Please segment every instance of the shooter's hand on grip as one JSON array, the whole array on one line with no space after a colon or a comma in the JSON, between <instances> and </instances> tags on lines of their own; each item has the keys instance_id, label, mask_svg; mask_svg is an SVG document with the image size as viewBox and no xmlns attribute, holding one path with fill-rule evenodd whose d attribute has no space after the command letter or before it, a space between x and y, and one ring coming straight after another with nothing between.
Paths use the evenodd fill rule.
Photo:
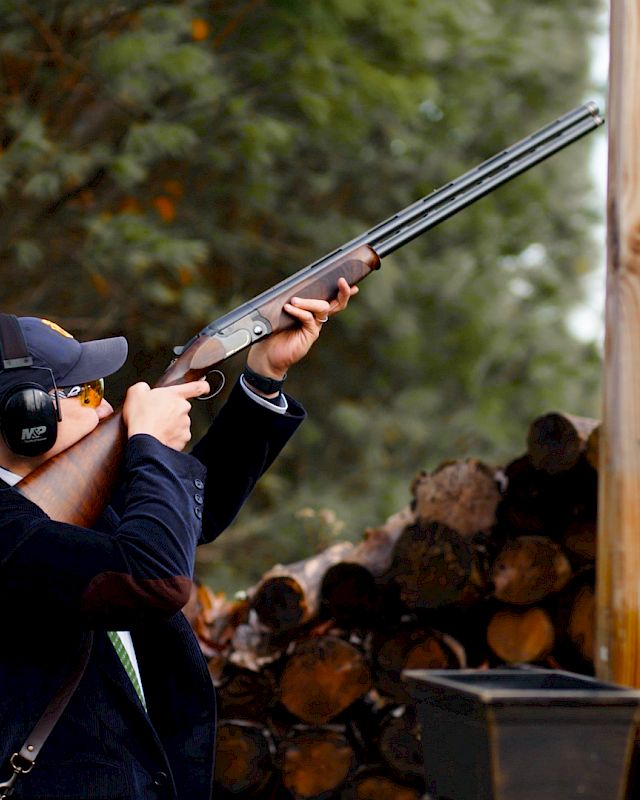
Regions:
<instances>
[{"instance_id":1,"label":"shooter's hand on grip","mask_svg":"<svg viewBox=\"0 0 640 800\"><path fill-rule=\"evenodd\" d=\"M123 408L123 417L129 437L141 433L153 436L166 445L177 450L182 450L191 439L190 416L191 406L188 399L208 394L210 390L206 380L199 380L177 385L151 389L148 384L142 382L133 385L128 390Z\"/></svg>"}]
</instances>

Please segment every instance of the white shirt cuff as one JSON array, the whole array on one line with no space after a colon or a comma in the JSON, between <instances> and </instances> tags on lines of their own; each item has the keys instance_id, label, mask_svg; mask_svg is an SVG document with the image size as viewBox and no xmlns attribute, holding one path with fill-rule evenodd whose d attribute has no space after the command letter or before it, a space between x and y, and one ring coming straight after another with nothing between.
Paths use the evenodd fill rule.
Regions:
<instances>
[{"instance_id":1,"label":"white shirt cuff","mask_svg":"<svg viewBox=\"0 0 640 800\"><path fill-rule=\"evenodd\" d=\"M247 395L254 401L275 413L284 414L288 411L288 403L286 397L281 393L278 397L271 401L259 395L251 390L250 386L246 383L243 375L240 375L240 384Z\"/></svg>"}]
</instances>

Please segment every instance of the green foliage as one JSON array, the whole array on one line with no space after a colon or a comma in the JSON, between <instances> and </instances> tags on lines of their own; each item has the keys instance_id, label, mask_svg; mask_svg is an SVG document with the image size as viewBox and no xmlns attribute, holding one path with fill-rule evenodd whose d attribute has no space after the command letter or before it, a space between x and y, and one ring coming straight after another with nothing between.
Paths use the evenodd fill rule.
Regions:
<instances>
[{"instance_id":1,"label":"green foliage","mask_svg":"<svg viewBox=\"0 0 640 800\"><path fill-rule=\"evenodd\" d=\"M121 3L69 0L0 1L1 135L0 182L0 258L5 310L46 315L88 337L124 332L132 343L132 361L113 388L117 399L130 379L152 379L171 357L170 348L206 323L588 98L588 43L601 3L509 0L345 0L206 3L202 0ZM309 420L260 486L230 533L203 552L202 572L220 587L243 587L276 561L299 559L333 534L354 538L407 503L412 476L444 459L474 455L501 463L522 451L527 424L536 414L556 408L584 414L598 414L599 357L596 345L575 340L566 324L569 314L584 298L584 281L598 261L591 230L598 221L587 163L591 142L582 142L528 173L387 259L343 316L325 327L321 343L290 376L287 388L309 408ZM202 430L207 421L196 411L196 429Z\"/></svg>"}]
</instances>

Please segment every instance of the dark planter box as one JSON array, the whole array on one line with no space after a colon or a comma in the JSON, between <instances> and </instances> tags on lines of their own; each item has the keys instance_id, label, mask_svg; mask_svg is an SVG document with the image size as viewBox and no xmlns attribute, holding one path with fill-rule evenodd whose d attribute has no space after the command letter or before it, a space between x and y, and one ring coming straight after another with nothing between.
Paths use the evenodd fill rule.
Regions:
<instances>
[{"instance_id":1,"label":"dark planter box","mask_svg":"<svg viewBox=\"0 0 640 800\"><path fill-rule=\"evenodd\" d=\"M506 668L485 671L467 670L408 670L403 674L418 710L421 726L427 789L435 800L624 800L640 704L640 692L572 673L534 668L514 669Z\"/></svg>"}]
</instances>

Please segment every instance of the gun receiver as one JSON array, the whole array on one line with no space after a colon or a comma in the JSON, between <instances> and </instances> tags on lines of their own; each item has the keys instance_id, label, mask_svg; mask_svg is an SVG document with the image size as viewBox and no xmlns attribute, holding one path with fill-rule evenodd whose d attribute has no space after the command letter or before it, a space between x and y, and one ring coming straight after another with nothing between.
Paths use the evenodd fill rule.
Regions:
<instances>
[{"instance_id":1,"label":"gun receiver","mask_svg":"<svg viewBox=\"0 0 640 800\"><path fill-rule=\"evenodd\" d=\"M270 334L295 326L296 322L282 310L293 295L331 300L336 296L338 278L343 277L353 286L380 266L381 259L598 127L604 122L595 103L589 102L571 111L444 186L434 191L206 326L182 347L174 348L176 356L156 385L167 386L201 378L232 355ZM90 527L106 506L117 475L126 435L119 411L99 425L96 430L67 450L46 462L19 482L15 487L54 519Z\"/></svg>"}]
</instances>

